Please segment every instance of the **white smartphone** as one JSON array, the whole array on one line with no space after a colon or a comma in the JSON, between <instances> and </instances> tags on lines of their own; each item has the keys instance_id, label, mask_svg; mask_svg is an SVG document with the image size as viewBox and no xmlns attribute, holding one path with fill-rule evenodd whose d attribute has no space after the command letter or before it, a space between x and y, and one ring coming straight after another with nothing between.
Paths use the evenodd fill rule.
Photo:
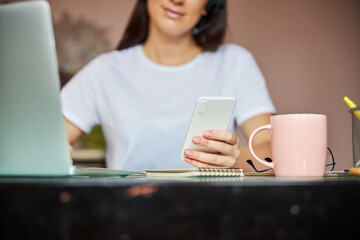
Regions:
<instances>
[{"instance_id":1,"label":"white smartphone","mask_svg":"<svg viewBox=\"0 0 360 240\"><path fill-rule=\"evenodd\" d=\"M205 130L227 130L234 108L237 100L233 97L201 97L197 100L188 129L183 146L180 157L183 162L185 157L184 153L185 149L191 149L204 152L215 153L216 151L212 149L201 146L195 145L192 141L193 137L198 136L203 136Z\"/></svg>"}]
</instances>

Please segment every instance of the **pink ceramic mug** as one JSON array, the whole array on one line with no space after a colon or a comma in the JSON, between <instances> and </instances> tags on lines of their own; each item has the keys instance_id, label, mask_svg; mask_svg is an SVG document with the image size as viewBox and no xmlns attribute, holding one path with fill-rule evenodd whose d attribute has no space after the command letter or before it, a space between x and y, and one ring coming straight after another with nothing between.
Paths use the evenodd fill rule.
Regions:
<instances>
[{"instance_id":1,"label":"pink ceramic mug","mask_svg":"<svg viewBox=\"0 0 360 240\"><path fill-rule=\"evenodd\" d=\"M285 114L270 117L270 124L257 128L251 135L249 141L249 147L252 154L256 160L269 167L273 168L276 176L314 176L319 177L324 175L326 162L327 146L327 119L325 115L317 114ZM271 131L271 140L272 162L270 163L259 158L254 152L252 144L253 139L257 133L266 129Z\"/></svg>"}]
</instances>

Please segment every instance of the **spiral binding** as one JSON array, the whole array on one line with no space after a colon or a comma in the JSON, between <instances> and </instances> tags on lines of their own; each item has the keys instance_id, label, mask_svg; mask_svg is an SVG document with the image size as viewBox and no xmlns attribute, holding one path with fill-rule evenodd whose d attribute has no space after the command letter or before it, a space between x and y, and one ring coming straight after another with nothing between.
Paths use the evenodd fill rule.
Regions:
<instances>
[{"instance_id":1,"label":"spiral binding","mask_svg":"<svg viewBox=\"0 0 360 240\"><path fill-rule=\"evenodd\" d=\"M200 176L220 176L218 177L225 176L232 176L236 177L239 176L243 176L243 174L242 169L234 168L199 168Z\"/></svg>"}]
</instances>

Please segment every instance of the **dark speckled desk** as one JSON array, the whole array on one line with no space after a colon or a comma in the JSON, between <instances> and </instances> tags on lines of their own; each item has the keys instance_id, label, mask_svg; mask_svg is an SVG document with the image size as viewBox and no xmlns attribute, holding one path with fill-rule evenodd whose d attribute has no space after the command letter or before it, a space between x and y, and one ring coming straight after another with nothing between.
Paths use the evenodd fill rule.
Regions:
<instances>
[{"instance_id":1,"label":"dark speckled desk","mask_svg":"<svg viewBox=\"0 0 360 240\"><path fill-rule=\"evenodd\" d=\"M323 178L286 178L246 176L241 178L223 179L166 179L160 180L141 178L107 177L88 178L84 177L58 178L0 178L0 229L0 239L210 239L355 239L360 236L360 177L347 176Z\"/></svg>"}]
</instances>

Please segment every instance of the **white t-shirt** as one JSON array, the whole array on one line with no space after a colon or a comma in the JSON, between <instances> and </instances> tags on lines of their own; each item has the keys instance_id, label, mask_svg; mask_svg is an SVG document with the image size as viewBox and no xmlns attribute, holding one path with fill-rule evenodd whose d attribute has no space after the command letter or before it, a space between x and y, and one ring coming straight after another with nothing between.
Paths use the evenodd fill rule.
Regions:
<instances>
[{"instance_id":1,"label":"white t-shirt","mask_svg":"<svg viewBox=\"0 0 360 240\"><path fill-rule=\"evenodd\" d=\"M165 66L154 63L145 55L140 45L135 46L121 51L114 51L103 54L93 60L74 76L72 80L63 87L61 94L62 107L64 116L84 132L89 132L94 125L101 124L107 143L106 163L107 167L115 169L138 170L162 168L187 168L192 166L180 160L180 154L195 103L199 96L232 96L236 98L237 102L229 130L234 131L235 124L240 125L247 119L261 113L276 112L269 96L265 81L251 53L236 44L225 44L215 52L204 52L186 64L179 66Z\"/></svg>"}]
</instances>

